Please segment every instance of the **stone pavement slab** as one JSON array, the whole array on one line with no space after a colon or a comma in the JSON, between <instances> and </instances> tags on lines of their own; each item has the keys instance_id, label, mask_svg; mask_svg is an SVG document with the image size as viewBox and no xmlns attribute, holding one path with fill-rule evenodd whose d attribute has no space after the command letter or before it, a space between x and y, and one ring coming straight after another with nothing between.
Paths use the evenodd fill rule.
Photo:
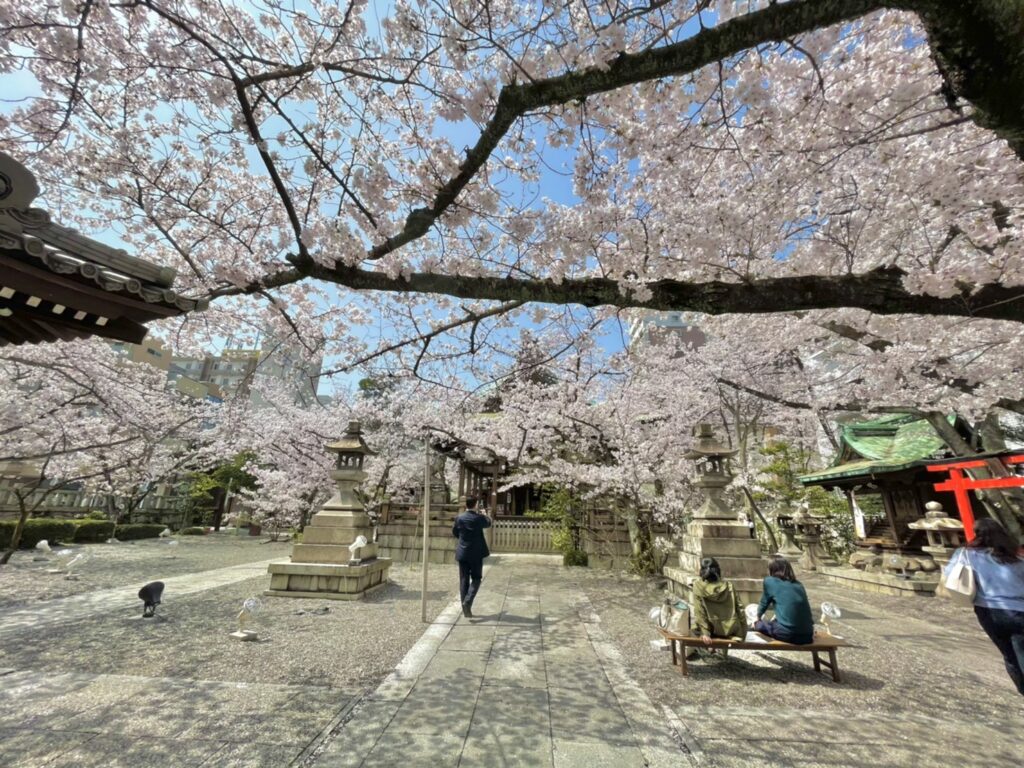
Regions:
<instances>
[{"instance_id":1,"label":"stone pavement slab","mask_svg":"<svg viewBox=\"0 0 1024 768\"><path fill-rule=\"evenodd\" d=\"M687 722L689 728L701 744L706 757L703 763L714 768L738 768L749 765L808 767L813 766L891 768L907 766L984 766L988 768L1010 768L1021 764L1019 743L1013 746L1013 734L1020 726L1009 712L1006 722L984 722L967 714L958 722L930 715L926 712L890 714L860 711L841 713L784 706L770 708L676 708L676 713Z\"/></svg>"},{"instance_id":2,"label":"stone pavement slab","mask_svg":"<svg viewBox=\"0 0 1024 768\"><path fill-rule=\"evenodd\" d=\"M680 737L626 673L585 596L556 558L502 555L488 564L473 620L462 617L457 603L448 607L388 679L353 710L353 714L314 757L315 768L369 768L379 766L418 766L579 768L636 768L692 765L689 754L680 746Z\"/></svg>"}]
</instances>

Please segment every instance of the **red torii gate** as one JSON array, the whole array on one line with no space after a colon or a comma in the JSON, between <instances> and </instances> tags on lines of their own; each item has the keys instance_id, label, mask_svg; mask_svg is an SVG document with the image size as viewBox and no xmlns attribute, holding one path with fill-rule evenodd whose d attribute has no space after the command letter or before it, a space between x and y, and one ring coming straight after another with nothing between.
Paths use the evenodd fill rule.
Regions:
<instances>
[{"instance_id":1,"label":"red torii gate","mask_svg":"<svg viewBox=\"0 0 1024 768\"><path fill-rule=\"evenodd\" d=\"M1015 476L981 479L968 478L964 474L965 470L985 468L991 460L998 461L1007 466L1024 464L1024 454L1012 454L989 459L968 459L927 466L929 472L950 472L947 480L933 484L936 491L951 491L956 499L959 515L964 527L966 539L971 541L974 537L974 517L968 493L969 490L979 490L1018 487L1024 487L1024 476Z\"/></svg>"}]
</instances>

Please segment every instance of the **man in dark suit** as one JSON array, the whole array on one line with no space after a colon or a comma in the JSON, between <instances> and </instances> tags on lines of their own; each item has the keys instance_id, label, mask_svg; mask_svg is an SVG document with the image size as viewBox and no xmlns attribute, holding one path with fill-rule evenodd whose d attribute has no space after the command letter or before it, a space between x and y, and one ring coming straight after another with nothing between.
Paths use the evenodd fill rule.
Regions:
<instances>
[{"instance_id":1,"label":"man in dark suit","mask_svg":"<svg viewBox=\"0 0 1024 768\"><path fill-rule=\"evenodd\" d=\"M491 520L485 513L476 511L477 499L471 496L466 498L466 510L456 518L452 530L453 536L459 539L455 556L459 566L460 580L460 594L463 615L472 619L472 605L479 588L482 577L483 559L490 554L483 531L491 525Z\"/></svg>"}]
</instances>

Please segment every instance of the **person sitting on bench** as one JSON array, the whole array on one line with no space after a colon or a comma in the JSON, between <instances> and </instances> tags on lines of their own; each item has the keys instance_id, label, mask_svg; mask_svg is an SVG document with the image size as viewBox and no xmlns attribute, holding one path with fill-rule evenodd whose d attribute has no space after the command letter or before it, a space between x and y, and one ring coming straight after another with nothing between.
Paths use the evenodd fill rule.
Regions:
<instances>
[{"instance_id":1,"label":"person sitting on bench","mask_svg":"<svg viewBox=\"0 0 1024 768\"><path fill-rule=\"evenodd\" d=\"M692 617L696 632L700 635L705 645L710 645L713 637L742 639L746 631L745 615L733 586L729 581L722 579L719 563L713 558L704 558L701 562L699 577L692 585L693 609Z\"/></svg>"},{"instance_id":2,"label":"person sitting on bench","mask_svg":"<svg viewBox=\"0 0 1024 768\"><path fill-rule=\"evenodd\" d=\"M804 645L812 643L814 632L813 617L810 604L804 587L796 578L790 563L784 557L776 556L771 559L768 566L769 576L763 580L763 594L758 606L757 613L758 619L755 623L754 630L777 640L791 644ZM762 617L770 607L774 607L775 615L773 621L765 622Z\"/></svg>"}]
</instances>

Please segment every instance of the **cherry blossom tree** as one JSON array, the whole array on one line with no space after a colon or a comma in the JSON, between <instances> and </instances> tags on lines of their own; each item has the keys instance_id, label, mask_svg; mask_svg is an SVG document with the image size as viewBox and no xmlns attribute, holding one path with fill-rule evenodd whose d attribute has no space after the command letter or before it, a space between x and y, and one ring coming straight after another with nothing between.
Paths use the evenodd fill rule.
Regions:
<instances>
[{"instance_id":1,"label":"cherry blossom tree","mask_svg":"<svg viewBox=\"0 0 1024 768\"><path fill-rule=\"evenodd\" d=\"M34 498L41 503L46 494L72 484L109 497L121 497L123 504L111 499L109 511L115 521L140 503L158 483L171 478L191 461L193 446L202 440L202 424L210 419L210 405L165 389L165 373L145 364L132 362L118 355L108 344L96 339L51 345L6 349L0 355L0 464L16 467L29 480L19 483L21 491L36 491ZM11 550L16 548L25 519L40 503L22 504Z\"/></svg>"},{"instance_id":2,"label":"cherry blossom tree","mask_svg":"<svg viewBox=\"0 0 1024 768\"><path fill-rule=\"evenodd\" d=\"M1024 154L1024 4L1019 0L705 0L541 3L398 0L384 8L361 2L310 2L300 10L270 2L235 4L192 0L24 4L0 0L0 76L29 73L39 94L0 113L0 144L38 173L55 216L92 232L111 229L134 252L179 267L184 289L214 299L212 308L160 329L182 349L245 331L292 335L339 373L364 370L400 378L408 404L382 415L405 438L430 425L520 456L568 435L584 452L611 449L619 473L594 484L641 496L654 465L659 480L677 473L658 459L697 418L741 396L826 421L835 410L916 407L942 429L941 413L954 409L990 426L993 408L1021 411L1023 158ZM700 355L645 362L661 379L633 370L625 356L593 364L607 373L571 387L571 362L624 317L624 308L691 310L708 314L711 342ZM509 367L517 325L551 329L562 394L521 387L502 396L503 419L471 420L477 390ZM350 401L327 418L288 416L281 430L338 431ZM267 463L291 478L320 461L297 454ZM592 420L603 410L596 432L570 419ZM564 473L549 449L546 472Z\"/></svg>"}]
</instances>

